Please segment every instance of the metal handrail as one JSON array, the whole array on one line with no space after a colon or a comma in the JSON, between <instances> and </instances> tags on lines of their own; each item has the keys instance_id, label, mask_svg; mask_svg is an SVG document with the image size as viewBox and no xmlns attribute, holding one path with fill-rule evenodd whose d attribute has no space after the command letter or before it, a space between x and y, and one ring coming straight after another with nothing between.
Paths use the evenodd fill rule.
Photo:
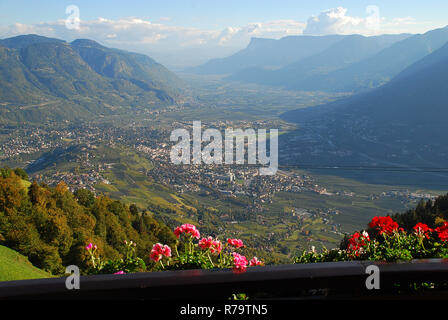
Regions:
<instances>
[{"instance_id":1,"label":"metal handrail","mask_svg":"<svg viewBox=\"0 0 448 320\"><path fill-rule=\"evenodd\" d=\"M68 290L65 283L67 277L0 282L0 299L193 299L204 300L227 299L234 293L246 293L249 297L261 299L265 298L270 299L295 298L301 299L316 298L338 298L345 297L361 299L365 298L410 296L408 292L397 295L396 284L419 282L448 283L448 259L432 259L428 260L416 260L405 263L387 263L367 261L336 262L282 265L275 265L248 268L246 272L236 273L230 269L204 270L191 270L137 273L118 275L106 275L80 276L80 290ZM367 278L366 267L373 264L379 267L380 273L380 290L367 290L365 283ZM436 293L438 297L448 297L448 289L423 292L424 297ZM417 295L422 296L421 292Z\"/></svg>"}]
</instances>

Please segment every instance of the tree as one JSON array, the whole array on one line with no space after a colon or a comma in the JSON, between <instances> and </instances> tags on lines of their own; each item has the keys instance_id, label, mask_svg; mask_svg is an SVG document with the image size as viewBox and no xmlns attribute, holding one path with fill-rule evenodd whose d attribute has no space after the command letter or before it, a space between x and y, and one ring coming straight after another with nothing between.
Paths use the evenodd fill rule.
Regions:
<instances>
[{"instance_id":1,"label":"tree","mask_svg":"<svg viewBox=\"0 0 448 320\"><path fill-rule=\"evenodd\" d=\"M81 188L82 189L77 189L74 194L74 195L78 201L79 204L88 208L91 208L93 205L95 201L95 195L90 190Z\"/></svg>"},{"instance_id":2,"label":"tree","mask_svg":"<svg viewBox=\"0 0 448 320\"><path fill-rule=\"evenodd\" d=\"M119 201L115 201L105 196L96 197L93 193L85 189L79 189L73 195L64 183L60 183L54 188L34 182L27 188L21 178L26 176L19 170L17 175L14 170L6 168L0 168L0 242L28 257L31 262L38 267L56 274L62 274L66 265L75 264L83 268L86 254L85 247L88 243L96 243L101 249L101 254L106 259L120 259L124 240L131 240L137 243L140 256L147 256L153 244L159 242L174 244L175 238L170 229L164 224L146 215L140 215L136 206L128 206Z\"/></svg>"},{"instance_id":3,"label":"tree","mask_svg":"<svg viewBox=\"0 0 448 320\"><path fill-rule=\"evenodd\" d=\"M138 210L137 206L135 204L131 204L129 208L132 215L135 216L137 215L139 211Z\"/></svg>"},{"instance_id":4,"label":"tree","mask_svg":"<svg viewBox=\"0 0 448 320\"><path fill-rule=\"evenodd\" d=\"M15 175L16 175L22 179L28 181L29 179L28 175L24 169L20 168L16 168L14 171Z\"/></svg>"}]
</instances>

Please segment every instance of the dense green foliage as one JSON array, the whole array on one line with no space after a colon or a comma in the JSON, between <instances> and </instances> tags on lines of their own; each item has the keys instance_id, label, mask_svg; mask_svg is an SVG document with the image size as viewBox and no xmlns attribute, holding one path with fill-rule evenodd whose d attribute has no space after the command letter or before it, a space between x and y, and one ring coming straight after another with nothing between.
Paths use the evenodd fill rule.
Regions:
<instances>
[{"instance_id":1,"label":"dense green foliage","mask_svg":"<svg viewBox=\"0 0 448 320\"><path fill-rule=\"evenodd\" d=\"M448 245L437 238L437 234L428 238L423 238L414 233L397 232L391 235L383 235L366 242L366 244L361 252L357 253L347 249L322 250L322 252L311 251L309 252L303 252L301 256L297 257L294 262L298 263L329 262L359 260L384 261L390 262L407 261L414 259L448 258Z\"/></svg>"},{"instance_id":2,"label":"dense green foliage","mask_svg":"<svg viewBox=\"0 0 448 320\"><path fill-rule=\"evenodd\" d=\"M94 197L89 191L77 191L74 195L69 191L64 183L60 183L57 187L53 188L43 185L26 183L12 170L2 169L0 179L0 243L28 257L33 264L38 267L56 274L62 273L66 265L74 264L83 267L88 267L85 263L86 252L84 248L90 242L96 243L101 249L101 254L106 258L121 258L125 240L132 240L138 244L139 256L146 257L153 244L160 241L171 245L175 240L170 229L150 215L133 210L119 201L115 201L105 196Z\"/></svg>"},{"instance_id":3,"label":"dense green foliage","mask_svg":"<svg viewBox=\"0 0 448 320\"><path fill-rule=\"evenodd\" d=\"M341 244L339 249L316 251L305 251L295 259L296 263L328 262L358 260L386 261L390 262L401 261L409 261L413 259L448 258L448 223L444 220L448 219L448 195L438 197L435 201L420 202L416 208L401 214L396 214L393 218L387 217L374 218L365 231L355 233L349 237L345 237ZM377 223L381 219L381 223Z\"/></svg>"},{"instance_id":4,"label":"dense green foliage","mask_svg":"<svg viewBox=\"0 0 448 320\"><path fill-rule=\"evenodd\" d=\"M409 210L407 212L394 215L392 218L403 228L407 231L409 231L419 222L427 224L429 227L434 228L441 224L444 220L448 221L448 194L446 195L440 196L434 201L422 201L417 205L415 209Z\"/></svg>"},{"instance_id":5,"label":"dense green foliage","mask_svg":"<svg viewBox=\"0 0 448 320\"><path fill-rule=\"evenodd\" d=\"M91 243L85 247L89 255L87 264L88 266L85 271L86 274L102 274L123 273L142 272L148 270L145 261L141 258L137 256L137 245L132 241L128 241L124 241L123 255L121 258L109 259L105 259L99 254L98 246Z\"/></svg>"}]
</instances>

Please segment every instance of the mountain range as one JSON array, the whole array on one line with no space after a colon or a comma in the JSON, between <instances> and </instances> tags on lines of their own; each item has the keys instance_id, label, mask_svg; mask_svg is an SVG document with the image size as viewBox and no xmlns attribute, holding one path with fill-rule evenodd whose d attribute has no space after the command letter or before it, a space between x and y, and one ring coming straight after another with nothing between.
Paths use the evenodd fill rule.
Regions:
<instances>
[{"instance_id":1,"label":"mountain range","mask_svg":"<svg viewBox=\"0 0 448 320\"><path fill-rule=\"evenodd\" d=\"M289 41L295 45L290 47L288 51L289 56L286 60L281 56L280 52L285 56L284 49L280 44L285 39L265 41L258 40L254 43L265 43L277 50L267 50L265 45L255 45L252 41L247 48L227 58L212 60L205 64L189 70L191 72L213 74L227 74L226 80L254 83L302 91L349 92L358 92L378 87L388 81L414 63L443 46L448 40L448 26L422 34L412 35L408 34L388 35L366 37L359 35L340 36L335 38L330 36L293 36ZM268 54L275 63L256 58ZM319 46L308 45L305 41L318 43Z\"/></svg>"},{"instance_id":2,"label":"mountain range","mask_svg":"<svg viewBox=\"0 0 448 320\"><path fill-rule=\"evenodd\" d=\"M323 51L309 57L304 58L275 70L268 70L263 67L256 67L243 69L227 78L230 80L234 80L286 87L299 90L314 91L315 87L319 85L320 78L328 79L325 77L347 67L365 60L374 56L383 50L402 40L406 39L411 35L405 34L398 35L387 35L366 37L359 35L350 35L343 38L330 46ZM312 82L315 78L319 79L316 83Z\"/></svg>"},{"instance_id":3,"label":"mountain range","mask_svg":"<svg viewBox=\"0 0 448 320\"><path fill-rule=\"evenodd\" d=\"M119 113L137 106L146 108L175 103L182 89L182 81L162 65L144 55L105 47L92 40L81 39L68 43L62 40L34 35L24 35L0 40L0 97L3 107L0 112L3 118L18 121L34 121L88 118L88 117Z\"/></svg>"},{"instance_id":4,"label":"mountain range","mask_svg":"<svg viewBox=\"0 0 448 320\"><path fill-rule=\"evenodd\" d=\"M301 59L309 57L318 53L326 49L333 44L339 41L345 37L344 35L330 35L321 37L309 36L289 36L278 40L272 39L256 38L252 38L248 47L226 58L213 59L200 66L189 68L185 71L200 74L228 74L240 71L245 68L260 66L268 68L277 68Z\"/></svg>"}]
</instances>

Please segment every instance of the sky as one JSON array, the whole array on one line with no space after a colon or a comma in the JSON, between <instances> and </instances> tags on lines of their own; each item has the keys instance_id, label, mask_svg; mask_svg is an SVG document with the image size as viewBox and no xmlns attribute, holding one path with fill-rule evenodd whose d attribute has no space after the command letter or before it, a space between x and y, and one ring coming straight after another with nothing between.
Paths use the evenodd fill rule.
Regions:
<instances>
[{"instance_id":1,"label":"sky","mask_svg":"<svg viewBox=\"0 0 448 320\"><path fill-rule=\"evenodd\" d=\"M80 1L50 0L0 0L0 38L33 33L63 39L69 41L79 38L93 39L108 47L114 47L147 54L171 68L178 69L202 63L212 58L227 56L246 47L252 37L273 38L277 39L291 35L362 34L367 36L396 33L423 33L430 30L448 25L448 0L442 0L344 0L317 0L313 1L289 0L224 0L129 0L125 1L101 0Z\"/></svg>"}]
</instances>

